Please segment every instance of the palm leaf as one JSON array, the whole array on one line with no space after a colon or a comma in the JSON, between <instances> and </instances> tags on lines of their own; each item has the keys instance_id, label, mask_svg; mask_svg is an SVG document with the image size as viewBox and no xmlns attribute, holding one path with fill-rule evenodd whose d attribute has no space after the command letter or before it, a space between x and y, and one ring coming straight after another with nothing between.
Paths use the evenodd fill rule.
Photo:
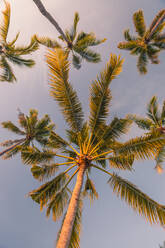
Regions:
<instances>
[{"instance_id":1,"label":"palm leaf","mask_svg":"<svg viewBox=\"0 0 165 248\"><path fill-rule=\"evenodd\" d=\"M73 66L77 69L80 69L81 67L81 57L75 54L73 54L72 58L72 62Z\"/></svg>"},{"instance_id":2,"label":"palm leaf","mask_svg":"<svg viewBox=\"0 0 165 248\"><path fill-rule=\"evenodd\" d=\"M9 50L13 51L15 54L15 55L19 56L20 55L26 55L31 53L35 51L39 48L39 46L35 38L35 37L34 35L31 39L30 44L26 46L13 46L15 47L9 46Z\"/></svg>"},{"instance_id":3,"label":"palm leaf","mask_svg":"<svg viewBox=\"0 0 165 248\"><path fill-rule=\"evenodd\" d=\"M111 55L110 58L109 62L107 63L106 67L102 73L98 76L97 80L92 83L90 91L90 111L89 124L90 128L93 132L101 125L105 124L105 120L108 115L109 111L109 105L111 98L111 96L110 91L108 87L112 80L116 78L117 75L119 75L122 69L123 60L120 59L120 55L117 59L117 55Z\"/></svg>"},{"instance_id":4,"label":"palm leaf","mask_svg":"<svg viewBox=\"0 0 165 248\"><path fill-rule=\"evenodd\" d=\"M80 131L82 127L83 118L83 114L80 102L76 93L73 89L73 88L68 81L69 66L69 62L67 60L67 56L61 49L57 49L54 51L49 51L49 53L47 56L47 62L49 67L50 73L50 78L51 94L53 97L59 104L62 110L62 112L66 121L69 125L72 128L77 131Z\"/></svg>"},{"instance_id":5,"label":"palm leaf","mask_svg":"<svg viewBox=\"0 0 165 248\"><path fill-rule=\"evenodd\" d=\"M142 74L146 74L147 72L147 66L148 60L146 51L142 51L139 56L138 59L137 63L137 67L140 73Z\"/></svg>"},{"instance_id":6,"label":"palm leaf","mask_svg":"<svg viewBox=\"0 0 165 248\"><path fill-rule=\"evenodd\" d=\"M134 185L126 180L114 174L108 181L110 185L113 189L113 192L117 194L117 196L126 201L128 205L130 205L135 211L139 212L139 214L145 217L151 224L155 223L159 223L164 226L165 222L165 206L159 204L153 200L141 191Z\"/></svg>"},{"instance_id":7,"label":"palm leaf","mask_svg":"<svg viewBox=\"0 0 165 248\"><path fill-rule=\"evenodd\" d=\"M49 48L61 48L61 45L55 40L51 39L47 37L39 37L36 35L35 34L35 38L38 43L43 45Z\"/></svg>"},{"instance_id":8,"label":"palm leaf","mask_svg":"<svg viewBox=\"0 0 165 248\"><path fill-rule=\"evenodd\" d=\"M89 197L91 202L92 202L96 199L98 199L98 194L95 188L94 184L90 178L89 177L88 175L85 183L85 187L84 190L82 194L84 195L82 196L87 196Z\"/></svg>"},{"instance_id":9,"label":"palm leaf","mask_svg":"<svg viewBox=\"0 0 165 248\"><path fill-rule=\"evenodd\" d=\"M137 48L137 41L132 40L134 41L121 42L118 44L118 48L121 49L127 50L131 50L135 48Z\"/></svg>"},{"instance_id":10,"label":"palm leaf","mask_svg":"<svg viewBox=\"0 0 165 248\"><path fill-rule=\"evenodd\" d=\"M3 21L1 26L0 27L0 38L2 41L2 42L6 43L7 36L9 28L10 20L10 14L11 10L10 9L10 5L9 3L5 1L5 9L6 10L2 11L3 17Z\"/></svg>"},{"instance_id":11,"label":"palm leaf","mask_svg":"<svg viewBox=\"0 0 165 248\"><path fill-rule=\"evenodd\" d=\"M152 22L150 26L149 31L151 32L155 26L155 25L160 24L165 20L161 18L164 17L165 19L164 14L165 16L165 11L163 8L155 17ZM160 21L161 19L161 23Z\"/></svg>"},{"instance_id":12,"label":"palm leaf","mask_svg":"<svg viewBox=\"0 0 165 248\"><path fill-rule=\"evenodd\" d=\"M165 160L165 146L163 146L159 151L155 159L156 159L156 167L155 168L163 167L162 166L162 165Z\"/></svg>"},{"instance_id":13,"label":"palm leaf","mask_svg":"<svg viewBox=\"0 0 165 248\"><path fill-rule=\"evenodd\" d=\"M155 132L152 132L154 133L148 135L131 139L125 143L116 145L117 146L113 148L116 153L125 155L134 155L135 159L144 159L153 158L153 156L155 156L159 150L165 143L165 139L161 137L159 133Z\"/></svg>"},{"instance_id":14,"label":"palm leaf","mask_svg":"<svg viewBox=\"0 0 165 248\"><path fill-rule=\"evenodd\" d=\"M132 170L132 166L134 161L134 156L132 155L122 156L124 155L121 155L117 156L111 156L107 158L109 160L110 166L110 167L123 170Z\"/></svg>"},{"instance_id":15,"label":"palm leaf","mask_svg":"<svg viewBox=\"0 0 165 248\"><path fill-rule=\"evenodd\" d=\"M2 122L1 124L3 128L5 128L14 133L22 135L26 135L24 134L26 133L21 130L15 125L10 121L6 121L8 122Z\"/></svg>"},{"instance_id":16,"label":"palm leaf","mask_svg":"<svg viewBox=\"0 0 165 248\"><path fill-rule=\"evenodd\" d=\"M70 30L69 33L69 35L71 39L71 41L75 41L74 40L76 36L77 30L77 25L80 19L78 12L76 12L74 17L74 21L73 25Z\"/></svg>"},{"instance_id":17,"label":"palm leaf","mask_svg":"<svg viewBox=\"0 0 165 248\"><path fill-rule=\"evenodd\" d=\"M49 217L52 210L52 216L54 221L56 221L62 216L65 209L68 203L69 197L69 195L67 189L64 189L64 188L53 196L52 197L51 201L47 204L47 209L46 213L47 217Z\"/></svg>"},{"instance_id":18,"label":"palm leaf","mask_svg":"<svg viewBox=\"0 0 165 248\"><path fill-rule=\"evenodd\" d=\"M46 205L46 203L50 201L50 203L53 197L61 190L65 183L68 177L65 173L60 173L60 174L50 181L44 184L37 189L34 190L30 192L29 193L28 195L36 202L39 204L40 204L41 208Z\"/></svg>"},{"instance_id":19,"label":"palm leaf","mask_svg":"<svg viewBox=\"0 0 165 248\"><path fill-rule=\"evenodd\" d=\"M14 45L17 40L19 36L20 32L18 32L15 37L11 42L8 42L8 46L11 47Z\"/></svg>"},{"instance_id":20,"label":"palm leaf","mask_svg":"<svg viewBox=\"0 0 165 248\"><path fill-rule=\"evenodd\" d=\"M0 67L2 70L2 74L0 76L0 81L4 81L11 82L16 81L16 78L14 74L12 69L8 63L5 57L3 56L1 56L0 63Z\"/></svg>"},{"instance_id":21,"label":"palm leaf","mask_svg":"<svg viewBox=\"0 0 165 248\"><path fill-rule=\"evenodd\" d=\"M40 181L42 181L49 178L55 174L58 170L59 168L58 164L53 164L45 165L45 164L41 166L32 166L31 171L34 178Z\"/></svg>"},{"instance_id":22,"label":"palm leaf","mask_svg":"<svg viewBox=\"0 0 165 248\"><path fill-rule=\"evenodd\" d=\"M135 12L133 16L133 20L135 27L137 33L142 37L143 37L146 31L146 27L144 19L144 15L142 10L138 10L140 11Z\"/></svg>"},{"instance_id":23,"label":"palm leaf","mask_svg":"<svg viewBox=\"0 0 165 248\"><path fill-rule=\"evenodd\" d=\"M80 56L88 62L97 63L101 61L101 57L100 54L95 52L90 49L87 48L83 49L80 47L74 47L74 49L73 47L74 51L80 55L82 55Z\"/></svg>"},{"instance_id":24,"label":"palm leaf","mask_svg":"<svg viewBox=\"0 0 165 248\"><path fill-rule=\"evenodd\" d=\"M158 108L157 97L155 96L153 96L150 101L147 107L147 116L157 125L159 125L160 115L159 110L158 112Z\"/></svg>"},{"instance_id":25,"label":"palm leaf","mask_svg":"<svg viewBox=\"0 0 165 248\"><path fill-rule=\"evenodd\" d=\"M31 67L35 65L35 64L34 60L28 59L24 59L22 58L18 55L13 55L12 52L8 53L10 52L6 53L6 57L12 62L15 64L19 65L20 66L24 66Z\"/></svg>"},{"instance_id":26,"label":"palm leaf","mask_svg":"<svg viewBox=\"0 0 165 248\"><path fill-rule=\"evenodd\" d=\"M125 30L124 31L124 37L126 41L134 41L136 38L130 35L129 30L129 29Z\"/></svg>"},{"instance_id":27,"label":"palm leaf","mask_svg":"<svg viewBox=\"0 0 165 248\"><path fill-rule=\"evenodd\" d=\"M50 137L48 146L58 149L61 149L63 152L68 145L68 142L66 141L62 138L56 133L52 131Z\"/></svg>"},{"instance_id":28,"label":"palm leaf","mask_svg":"<svg viewBox=\"0 0 165 248\"><path fill-rule=\"evenodd\" d=\"M145 130L150 130L153 124L153 123L150 119L138 117L138 116L130 114L131 115L127 115L127 118L133 121L137 124L139 128L141 128Z\"/></svg>"}]
</instances>

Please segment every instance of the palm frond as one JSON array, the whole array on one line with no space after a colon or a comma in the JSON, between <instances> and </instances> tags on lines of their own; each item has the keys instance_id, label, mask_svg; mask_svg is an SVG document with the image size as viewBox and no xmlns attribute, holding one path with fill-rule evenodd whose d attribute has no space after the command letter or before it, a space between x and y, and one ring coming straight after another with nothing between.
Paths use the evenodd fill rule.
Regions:
<instances>
[{"instance_id":1,"label":"palm frond","mask_svg":"<svg viewBox=\"0 0 165 248\"><path fill-rule=\"evenodd\" d=\"M134 41L136 38L130 35L129 30L129 29L125 30L124 31L124 37L126 41Z\"/></svg>"},{"instance_id":2,"label":"palm frond","mask_svg":"<svg viewBox=\"0 0 165 248\"><path fill-rule=\"evenodd\" d=\"M1 56L0 63L0 67L2 70L2 74L0 76L0 81L1 81L4 82L2 81L12 82L16 81L16 78L11 67L4 56Z\"/></svg>"},{"instance_id":3,"label":"palm frond","mask_svg":"<svg viewBox=\"0 0 165 248\"><path fill-rule=\"evenodd\" d=\"M165 10L163 9L159 12L158 13L153 20L149 28L150 33L156 25L159 24L160 25L164 20L165 16L164 16L165 14ZM162 19L163 16L164 18Z\"/></svg>"},{"instance_id":4,"label":"palm frond","mask_svg":"<svg viewBox=\"0 0 165 248\"><path fill-rule=\"evenodd\" d=\"M39 46L36 40L35 36L34 35L31 39L30 44L26 46L9 46L9 50L13 51L15 54L15 55L19 56L20 55L25 55L30 54L35 51L38 50Z\"/></svg>"},{"instance_id":5,"label":"palm frond","mask_svg":"<svg viewBox=\"0 0 165 248\"><path fill-rule=\"evenodd\" d=\"M95 188L94 184L90 178L89 177L88 175L87 178L88 179L86 179L84 191L82 192L83 196L88 196L91 202L92 202L96 199L98 199L98 194Z\"/></svg>"},{"instance_id":6,"label":"palm frond","mask_svg":"<svg viewBox=\"0 0 165 248\"><path fill-rule=\"evenodd\" d=\"M164 226L165 222L165 206L159 204L153 200L141 191L134 185L126 180L114 174L108 181L113 190L113 192L117 194L117 196L126 201L126 203L132 207L135 211L139 212L139 214L145 217L151 224L155 223L159 223Z\"/></svg>"},{"instance_id":7,"label":"palm frond","mask_svg":"<svg viewBox=\"0 0 165 248\"><path fill-rule=\"evenodd\" d=\"M14 133L22 135L25 135L25 132L20 129L10 121L5 121L7 122L2 122L1 124L3 128L5 128Z\"/></svg>"},{"instance_id":8,"label":"palm frond","mask_svg":"<svg viewBox=\"0 0 165 248\"><path fill-rule=\"evenodd\" d=\"M107 158L109 161L111 169L112 168L124 170L132 170L132 166L134 161L134 156L132 155L122 156L124 155L121 155L117 156L111 156Z\"/></svg>"},{"instance_id":9,"label":"palm frond","mask_svg":"<svg viewBox=\"0 0 165 248\"><path fill-rule=\"evenodd\" d=\"M65 209L68 203L69 197L69 195L67 189L64 189L64 188L53 196L52 197L51 201L47 204L47 209L46 213L47 217L49 217L52 210L52 216L54 221L56 221L62 216Z\"/></svg>"},{"instance_id":10,"label":"palm frond","mask_svg":"<svg viewBox=\"0 0 165 248\"><path fill-rule=\"evenodd\" d=\"M109 111L109 105L111 98L111 96L109 86L112 80L116 78L120 73L122 69L123 60L116 56L111 54L110 59L106 66L104 70L97 79L92 83L90 91L90 110L89 125L91 130L94 131L98 127L101 125L105 124L105 120L108 115Z\"/></svg>"},{"instance_id":11,"label":"palm frond","mask_svg":"<svg viewBox=\"0 0 165 248\"><path fill-rule=\"evenodd\" d=\"M86 48L85 49L81 49L81 46L80 48L76 47L74 47L74 51L80 55L82 55L80 56L88 62L97 63L101 61L101 57L99 53L95 52L90 49Z\"/></svg>"},{"instance_id":12,"label":"palm frond","mask_svg":"<svg viewBox=\"0 0 165 248\"><path fill-rule=\"evenodd\" d=\"M24 59L22 58L18 55L13 55L13 54L10 50L10 54L9 51L7 54L6 52L6 57L12 62L15 64L20 65L18 66L22 66L31 67L35 65L35 61L30 59Z\"/></svg>"},{"instance_id":13,"label":"palm frond","mask_svg":"<svg viewBox=\"0 0 165 248\"><path fill-rule=\"evenodd\" d=\"M143 37L146 31L146 27L144 19L144 15L142 10L138 10L140 11L135 12L133 16L133 20L135 27L137 33L142 37Z\"/></svg>"},{"instance_id":14,"label":"palm frond","mask_svg":"<svg viewBox=\"0 0 165 248\"><path fill-rule=\"evenodd\" d=\"M74 40L76 36L77 30L77 25L80 19L78 12L76 12L74 16L74 21L73 25L69 31L69 35L71 39L71 41L75 41Z\"/></svg>"},{"instance_id":15,"label":"palm frond","mask_svg":"<svg viewBox=\"0 0 165 248\"><path fill-rule=\"evenodd\" d=\"M132 40L134 41L121 42L118 44L118 48L121 49L127 50L131 50L135 48L137 48L137 41Z\"/></svg>"},{"instance_id":16,"label":"palm frond","mask_svg":"<svg viewBox=\"0 0 165 248\"><path fill-rule=\"evenodd\" d=\"M154 168L158 168L156 169L161 168L162 168L162 165L165 160L165 146L164 146L161 148L160 149L155 159L156 161L156 167Z\"/></svg>"},{"instance_id":17,"label":"palm frond","mask_svg":"<svg viewBox=\"0 0 165 248\"><path fill-rule=\"evenodd\" d=\"M11 47L14 45L17 40L19 36L20 32L18 32L15 37L11 42L8 42L8 46Z\"/></svg>"},{"instance_id":18,"label":"palm frond","mask_svg":"<svg viewBox=\"0 0 165 248\"><path fill-rule=\"evenodd\" d=\"M131 120L136 123L138 127L143 129L146 130L150 130L153 124L153 123L150 119L138 117L138 116L132 114L128 114L130 115L127 115L127 118Z\"/></svg>"},{"instance_id":19,"label":"palm frond","mask_svg":"<svg viewBox=\"0 0 165 248\"><path fill-rule=\"evenodd\" d=\"M96 37L94 33L88 33L90 34L85 34L83 38L79 39L80 35L78 38L74 46L78 48L76 49L85 49L91 46L95 46L100 44L106 41L106 39L101 39L103 40L97 39L96 38Z\"/></svg>"},{"instance_id":20,"label":"palm frond","mask_svg":"<svg viewBox=\"0 0 165 248\"><path fill-rule=\"evenodd\" d=\"M15 147L11 150L5 153L2 157L5 161L6 160L12 158L12 157L17 155L22 149L22 147L23 146L19 145Z\"/></svg>"},{"instance_id":21,"label":"palm frond","mask_svg":"<svg viewBox=\"0 0 165 248\"><path fill-rule=\"evenodd\" d=\"M36 164L36 163L38 164L42 162L45 163L43 162L48 162L52 161L53 157L54 159L55 153L49 150L45 150L41 151L34 147L28 147L22 151L21 156L22 159L25 164Z\"/></svg>"},{"instance_id":22,"label":"palm frond","mask_svg":"<svg viewBox=\"0 0 165 248\"><path fill-rule=\"evenodd\" d=\"M76 131L80 131L82 127L83 121L83 115L82 108L77 95L73 88L68 81L69 65L69 63L66 56L67 56L61 49L57 49L54 51L49 51L49 53L47 56L47 62L49 67L50 73L50 78L51 94L53 97L59 104L62 110L62 112L66 121L69 125L72 128Z\"/></svg>"},{"instance_id":23,"label":"palm frond","mask_svg":"<svg viewBox=\"0 0 165 248\"><path fill-rule=\"evenodd\" d=\"M159 125L160 115L158 108L157 97L155 96L153 96L150 101L147 107L147 116L157 125Z\"/></svg>"},{"instance_id":24,"label":"palm frond","mask_svg":"<svg viewBox=\"0 0 165 248\"><path fill-rule=\"evenodd\" d=\"M53 131L52 131L50 136L48 146L58 149L61 149L62 151L66 149L65 148L68 146L68 142L66 141L56 133Z\"/></svg>"},{"instance_id":25,"label":"palm frond","mask_svg":"<svg viewBox=\"0 0 165 248\"><path fill-rule=\"evenodd\" d=\"M81 64L82 60L81 57L76 54L73 54L72 59L72 63L73 65L76 69L80 69L81 68Z\"/></svg>"},{"instance_id":26,"label":"palm frond","mask_svg":"<svg viewBox=\"0 0 165 248\"><path fill-rule=\"evenodd\" d=\"M42 181L49 178L55 174L58 170L59 168L58 164L52 163L54 164L47 164L49 165L44 164L41 166L32 166L31 171L34 178L40 181Z\"/></svg>"},{"instance_id":27,"label":"palm frond","mask_svg":"<svg viewBox=\"0 0 165 248\"><path fill-rule=\"evenodd\" d=\"M5 9L6 10L2 11L3 17L3 21L0 27L0 38L2 41L2 42L6 43L7 36L9 28L10 22L10 15L11 11L10 9L10 5L9 3L5 1Z\"/></svg>"},{"instance_id":28,"label":"palm frond","mask_svg":"<svg viewBox=\"0 0 165 248\"><path fill-rule=\"evenodd\" d=\"M47 37L43 36L45 37L40 37L37 35L33 36L35 37L36 41L40 44L45 46L49 48L61 48L61 45L55 40L48 38L50 37Z\"/></svg>"},{"instance_id":29,"label":"palm frond","mask_svg":"<svg viewBox=\"0 0 165 248\"><path fill-rule=\"evenodd\" d=\"M148 62L147 53L146 51L141 51L141 52L138 58L137 63L137 67L141 75L142 74L146 74L147 72L147 66Z\"/></svg>"},{"instance_id":30,"label":"palm frond","mask_svg":"<svg viewBox=\"0 0 165 248\"><path fill-rule=\"evenodd\" d=\"M40 204L41 208L42 209L47 203L47 202L51 201L54 196L61 190L65 183L68 177L65 173L60 173L60 174L55 177L55 178L39 187L39 188L32 191L28 194L33 200L39 204Z\"/></svg>"}]
</instances>

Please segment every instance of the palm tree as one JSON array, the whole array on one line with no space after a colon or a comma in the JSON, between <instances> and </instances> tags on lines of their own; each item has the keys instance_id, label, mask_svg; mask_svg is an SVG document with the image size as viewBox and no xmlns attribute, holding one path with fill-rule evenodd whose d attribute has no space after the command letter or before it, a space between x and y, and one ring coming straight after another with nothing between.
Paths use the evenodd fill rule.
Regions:
<instances>
[{"instance_id":1,"label":"palm tree","mask_svg":"<svg viewBox=\"0 0 165 248\"><path fill-rule=\"evenodd\" d=\"M29 45L25 46L16 46L15 44L19 36L18 32L16 36L12 41L8 42L7 37L9 29L10 21L10 12L11 14L10 8L10 4L4 0L6 8L5 9L2 13L3 13L3 19L2 23L0 27L0 68L1 70L0 81L3 81L12 82L16 80L16 78L12 69L9 63L7 62L11 62L14 64L21 66L32 67L35 63L34 61L30 59L26 59L22 58L22 55L26 55L31 53L37 50L38 49L38 45L34 37L31 38L31 41Z\"/></svg>"},{"instance_id":2,"label":"palm tree","mask_svg":"<svg viewBox=\"0 0 165 248\"><path fill-rule=\"evenodd\" d=\"M40 0L33 0L39 9L42 14L52 23L60 34L59 39L63 41L63 42L67 45L64 47L67 54L71 52L72 56L72 62L73 66L77 69L80 69L83 58L84 59L88 62L97 63L101 61L101 57L99 53L93 51L93 50L89 49L89 47L98 45L106 41L106 39L96 39L96 37L94 33L87 33L83 32L77 33L77 25L79 21L79 15L76 11L74 18L73 24L70 30L66 30L64 33L58 24L50 14L48 13ZM36 35L35 37L38 42L39 43L49 48L61 48L61 44L55 40L51 39L47 37L39 37Z\"/></svg>"},{"instance_id":3,"label":"palm tree","mask_svg":"<svg viewBox=\"0 0 165 248\"><path fill-rule=\"evenodd\" d=\"M58 235L57 244L57 248L79 247L81 224L82 201L84 196L89 196L91 200L98 198L98 194L90 177L92 169L96 169L110 176L108 183L116 194L128 203L131 207L142 215L152 223L156 223L165 224L165 206L161 205L154 201L141 191L134 185L106 168L108 160L111 169L127 170L131 171L134 160L145 159L151 158L165 142L157 132L142 137L137 137L126 142L119 142L120 135L127 133L132 121L115 117L110 123L106 121L109 115L109 105L111 101L111 91L109 87L111 83L121 72L123 60L115 55L111 55L110 59L105 68L91 85L90 90L90 112L88 121L84 121L84 116L82 108L76 92L73 88L68 79L69 71L69 64L66 53L62 49L57 49L47 54L47 61L50 72L50 77L51 95L58 103L68 127L66 133L68 140L64 139L57 132L52 131L48 142L43 151L35 147L29 147L22 152L22 158L24 163L33 165L31 169L33 176L40 181L49 180L38 188L30 192L29 195L35 202L39 203L41 208L46 207L47 209L46 213L48 217L52 213L54 221L58 220L63 214L68 205L67 213L64 216L63 223ZM69 187L70 183L77 173L77 179L73 191ZM56 174L58 170L66 166L66 169ZM60 162L58 159L64 159ZM83 185L84 179L86 184Z\"/></svg>"},{"instance_id":4,"label":"palm tree","mask_svg":"<svg viewBox=\"0 0 165 248\"><path fill-rule=\"evenodd\" d=\"M153 96L150 101L147 107L147 114L146 112L147 117L145 118L140 117L135 115L129 115L126 117L133 121L138 125L138 127L151 133L156 131L160 133L160 135L164 136L165 132L165 100L163 103L162 109L160 112L156 96ZM156 163L155 169L156 169L158 173L162 173L163 170L162 165L165 159L165 146L162 146L158 153L157 153L155 157Z\"/></svg>"},{"instance_id":5,"label":"palm tree","mask_svg":"<svg viewBox=\"0 0 165 248\"><path fill-rule=\"evenodd\" d=\"M45 146L48 141L48 138L50 134L50 131L53 130L54 126L50 119L48 115L46 115L42 118L38 120L38 114L37 110L33 109L32 108L29 112L29 116L25 116L24 114L19 111L18 120L19 124L21 128L18 127L10 121L3 122L1 123L3 127L16 134L17 135L21 135L22 138L18 139L10 140L4 141L6 142L1 143L1 145L8 148L1 152L0 151L0 156L3 156L4 159L10 158L15 155L19 152L24 148L34 143L32 142L37 141L41 146Z\"/></svg>"},{"instance_id":6,"label":"palm tree","mask_svg":"<svg viewBox=\"0 0 165 248\"><path fill-rule=\"evenodd\" d=\"M130 54L139 56L138 57L137 63L137 67L140 73L143 74L147 73L147 65L149 61L154 64L158 64L159 63L158 56L160 52L160 51L165 49L165 33L161 33L164 29L165 25L164 18L165 20L165 9L162 9L156 16L152 22L149 28L147 30L146 25L144 19L143 11L141 10L138 11L134 13L133 17L133 21L137 35L138 36L131 36L128 29L124 31L124 37L126 41L118 43L118 48L128 50L130 51Z\"/></svg>"}]
</instances>

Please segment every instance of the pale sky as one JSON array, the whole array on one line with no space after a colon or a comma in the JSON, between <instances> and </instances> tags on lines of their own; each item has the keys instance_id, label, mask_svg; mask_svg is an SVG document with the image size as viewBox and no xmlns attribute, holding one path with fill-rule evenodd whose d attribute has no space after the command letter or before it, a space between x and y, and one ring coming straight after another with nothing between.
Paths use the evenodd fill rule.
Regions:
<instances>
[{"instance_id":1,"label":"pale sky","mask_svg":"<svg viewBox=\"0 0 165 248\"><path fill-rule=\"evenodd\" d=\"M136 58L131 56L126 52L117 49L118 42L123 40L123 29L129 28L133 31L132 18L133 13L139 9L143 9L147 24L151 22L156 13L165 6L165 0L89 0L42 0L45 6L57 20L63 29L71 26L75 11L79 11L80 16L79 31L83 30L87 32L94 31L99 38L107 37L107 42L99 46L98 50L102 56L102 62L96 65L92 65L84 62L81 70L77 71L71 67L70 80L76 89L83 104L84 112L88 113L87 92L91 82L105 65L111 53L121 54L125 59L123 71L117 80L112 83L112 91L113 99L111 109L111 119L115 116L122 117L129 113L145 114L146 106L153 95L157 95L161 105L164 99L165 85L165 65L164 52L160 55L161 65L150 65L148 74L142 77L138 74L136 66ZM33 179L28 166L22 164L19 156L7 161L0 160L0 248L54 248L57 233L61 222L54 223L51 218L46 219L45 212L40 212L39 206L30 199L25 197L28 192L38 187L39 183ZM157 225L152 226L130 208L127 204L116 197L107 183L108 178L104 174L92 172L92 176L100 198L91 205L87 199L84 203L83 216L83 225L81 237L81 248L107 248L111 247L116 248L159 248L165 239L165 230ZM32 69L13 67L18 80L16 84L0 83L0 122L10 120L17 122L17 107L27 114L30 108L38 109L40 116L48 113L57 126L57 130L62 136L64 124L57 105L49 95L47 68L44 61L45 48L42 48L32 56L36 61L36 66ZM18 43L23 44L29 42L31 36L35 33L57 38L58 34L54 28L39 12L32 0L8 0L11 4L12 13L9 34L9 40L20 30L20 36ZM136 162L134 166L135 170L133 173L119 173L122 177L127 178L152 198L165 205L165 173L159 176L154 169L155 164L153 160L143 162ZM9 132L0 128L0 142L11 137ZM135 127L130 135L140 135L141 131ZM4 1L0 0L0 9Z\"/></svg>"}]
</instances>

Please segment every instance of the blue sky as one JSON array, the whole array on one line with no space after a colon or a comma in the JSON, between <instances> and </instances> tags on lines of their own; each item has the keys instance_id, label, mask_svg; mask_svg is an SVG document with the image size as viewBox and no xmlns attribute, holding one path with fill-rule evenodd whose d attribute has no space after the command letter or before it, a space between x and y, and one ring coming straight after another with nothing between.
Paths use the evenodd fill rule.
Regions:
<instances>
[{"instance_id":1,"label":"blue sky","mask_svg":"<svg viewBox=\"0 0 165 248\"><path fill-rule=\"evenodd\" d=\"M76 89L83 104L84 111L88 112L87 100L88 96L87 92L91 82L105 65L111 53L121 54L125 59L123 70L119 78L114 81L111 86L113 98L111 109L111 119L115 116L122 117L129 113L134 113L144 115L147 103L153 95L157 95L161 105L164 99L165 85L165 65L164 52L160 55L161 65L150 65L148 74L144 76L139 75L136 68L136 58L131 56L126 52L117 49L118 42L123 40L123 29L128 28L133 31L132 16L137 9L143 9L147 24L149 24L158 11L164 7L164 1L138 0L92 0L88 1L74 0L67 1L63 0L42 0L46 7L58 21L64 29L71 25L75 11L79 11L80 19L79 30L92 31L96 33L99 38L107 38L106 42L97 49L102 55L102 62L96 65L85 63L80 71L71 68L70 80ZM36 248L55 247L56 236L61 222L54 223L51 218L46 219L45 212L39 212L39 206L24 196L29 192L40 185L33 179L29 167L22 164L19 156L7 161L0 160L0 248ZM165 230L157 225L152 226L114 195L107 183L108 178L102 174L93 173L92 178L95 182L100 198L91 205L89 201L84 202L82 235L81 236L81 248L93 247L133 248L145 247L156 248L165 241ZM32 69L14 68L18 79L16 84L0 83L0 122L8 120L17 121L17 107L26 114L30 108L38 109L40 116L48 113L56 124L58 132L63 135L64 122L56 104L49 95L47 68L44 61L45 48L42 48L32 56L36 61L36 66ZM12 9L11 24L9 32L9 38L14 36L20 30L20 36L18 43L27 43L33 34L46 35L56 39L58 36L57 32L40 13L32 1L20 0L9 0ZM165 174L157 175L154 169L154 160L135 163L133 173L120 173L123 177L127 178L152 198L165 205L164 191L165 187ZM0 128L0 142L11 137L8 132ZM133 127L131 135L140 135L141 131ZM4 2L0 0L0 8Z\"/></svg>"}]
</instances>

